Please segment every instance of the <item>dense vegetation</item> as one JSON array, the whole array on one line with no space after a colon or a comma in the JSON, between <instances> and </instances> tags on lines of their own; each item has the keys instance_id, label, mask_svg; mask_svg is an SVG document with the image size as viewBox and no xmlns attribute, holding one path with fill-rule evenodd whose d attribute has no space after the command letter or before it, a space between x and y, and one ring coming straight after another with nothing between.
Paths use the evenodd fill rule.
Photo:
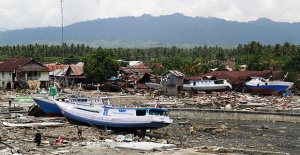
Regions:
<instances>
[{"instance_id":1,"label":"dense vegetation","mask_svg":"<svg viewBox=\"0 0 300 155\"><path fill-rule=\"evenodd\" d=\"M122 66L120 59L127 61L139 60L144 62L150 66L154 74L161 74L169 70L178 70L188 76L194 76L203 74L208 72L210 68L224 68L223 63L226 62L234 62L235 66L234 69L237 70L240 65L245 64L248 66L248 70L285 70L292 74L296 74L300 69L300 46L286 42L282 44L270 45L263 45L258 42L253 41L247 44L229 48L215 46L213 47L204 45L191 48L179 48L175 46L171 47L141 48L94 48L83 44L71 45L64 44L63 46L57 45L41 45L37 44L6 46L0 47L0 61L10 58L27 57L33 58L41 62L59 62L69 64L76 63L80 61L84 62L85 66L84 70L91 81L102 81L111 76L117 75L119 67ZM157 64L163 65L158 67Z\"/></svg>"}]
</instances>

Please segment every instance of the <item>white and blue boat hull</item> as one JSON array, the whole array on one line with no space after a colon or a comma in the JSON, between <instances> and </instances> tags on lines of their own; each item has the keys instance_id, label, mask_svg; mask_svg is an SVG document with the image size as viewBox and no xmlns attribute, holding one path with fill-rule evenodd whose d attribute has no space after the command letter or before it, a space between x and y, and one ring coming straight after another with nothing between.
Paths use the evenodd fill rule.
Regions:
<instances>
[{"instance_id":1,"label":"white and blue boat hull","mask_svg":"<svg viewBox=\"0 0 300 155\"><path fill-rule=\"evenodd\" d=\"M252 86L246 85L246 88L251 92L255 94L274 94L285 91L290 86L282 85L275 85L259 86Z\"/></svg>"},{"instance_id":2,"label":"white and blue boat hull","mask_svg":"<svg viewBox=\"0 0 300 155\"><path fill-rule=\"evenodd\" d=\"M48 117L62 117L63 115L60 110L59 108L52 100L39 97L32 97L33 99L37 104L45 113Z\"/></svg>"},{"instance_id":3,"label":"white and blue boat hull","mask_svg":"<svg viewBox=\"0 0 300 155\"><path fill-rule=\"evenodd\" d=\"M279 81L280 80L269 81L269 79L265 79L262 77L252 77L250 81L246 82L245 85L248 91L249 91L253 94L277 94L281 92L287 91L288 90L292 87L294 83L293 82Z\"/></svg>"},{"instance_id":4,"label":"white and blue boat hull","mask_svg":"<svg viewBox=\"0 0 300 155\"><path fill-rule=\"evenodd\" d=\"M88 106L79 106L75 104L68 104L63 102L59 102L55 101L58 106L66 119L71 123L75 124L90 125L95 126L99 128L107 128L115 130L124 130L128 131L131 130L156 129L162 128L171 124L174 121L165 115L167 111L166 109L154 108L127 108L107 106L94 105ZM156 114L150 114L154 112Z\"/></svg>"}]
</instances>

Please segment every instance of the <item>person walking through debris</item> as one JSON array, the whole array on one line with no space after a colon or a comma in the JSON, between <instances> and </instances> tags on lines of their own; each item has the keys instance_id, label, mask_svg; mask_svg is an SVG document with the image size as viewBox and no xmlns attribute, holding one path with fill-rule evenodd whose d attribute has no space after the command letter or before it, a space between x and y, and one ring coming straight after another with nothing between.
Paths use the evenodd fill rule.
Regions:
<instances>
[{"instance_id":1,"label":"person walking through debris","mask_svg":"<svg viewBox=\"0 0 300 155\"><path fill-rule=\"evenodd\" d=\"M190 125L189 129L190 131L191 137L194 139L196 139L195 132L194 134L194 129L193 125Z\"/></svg>"},{"instance_id":2,"label":"person walking through debris","mask_svg":"<svg viewBox=\"0 0 300 155\"><path fill-rule=\"evenodd\" d=\"M80 139L82 139L82 130L78 127L80 126L77 126L78 132L77 132L79 140Z\"/></svg>"},{"instance_id":3,"label":"person walking through debris","mask_svg":"<svg viewBox=\"0 0 300 155\"><path fill-rule=\"evenodd\" d=\"M36 146L40 146L41 142L41 137L42 139L40 131L38 129L37 132L35 136L35 139L34 139L37 144Z\"/></svg>"},{"instance_id":4,"label":"person walking through debris","mask_svg":"<svg viewBox=\"0 0 300 155\"><path fill-rule=\"evenodd\" d=\"M193 125L190 125L189 130L190 130L190 134L193 135L194 133L194 129Z\"/></svg>"}]
</instances>

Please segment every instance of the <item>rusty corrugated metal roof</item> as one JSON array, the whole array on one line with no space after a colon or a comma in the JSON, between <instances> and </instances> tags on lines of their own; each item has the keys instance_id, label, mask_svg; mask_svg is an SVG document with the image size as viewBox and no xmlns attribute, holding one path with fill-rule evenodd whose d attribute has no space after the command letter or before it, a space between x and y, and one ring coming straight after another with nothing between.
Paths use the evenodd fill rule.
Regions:
<instances>
[{"instance_id":1,"label":"rusty corrugated metal roof","mask_svg":"<svg viewBox=\"0 0 300 155\"><path fill-rule=\"evenodd\" d=\"M137 73L135 72L142 73L151 73L152 71L149 67L144 65L145 64L140 64L135 66L121 67L121 70L125 73Z\"/></svg>"},{"instance_id":2,"label":"rusty corrugated metal roof","mask_svg":"<svg viewBox=\"0 0 300 155\"><path fill-rule=\"evenodd\" d=\"M56 70L65 68L67 65L63 64L60 64L53 63L49 64L43 64L52 71L55 71Z\"/></svg>"},{"instance_id":3,"label":"rusty corrugated metal roof","mask_svg":"<svg viewBox=\"0 0 300 155\"><path fill-rule=\"evenodd\" d=\"M73 71L74 75L82 75L84 73L83 70L83 66L81 65L70 65L71 70Z\"/></svg>"},{"instance_id":4,"label":"rusty corrugated metal roof","mask_svg":"<svg viewBox=\"0 0 300 155\"><path fill-rule=\"evenodd\" d=\"M13 71L15 70L22 65L23 65L33 59L29 58L19 58L21 59L16 58L12 58L12 59L7 60L0 64L0 71Z\"/></svg>"},{"instance_id":5,"label":"rusty corrugated metal roof","mask_svg":"<svg viewBox=\"0 0 300 155\"><path fill-rule=\"evenodd\" d=\"M31 71L50 71L47 67L40 63L36 61L31 58L14 58L7 60L0 64L0 71L9 72L11 72L15 70L18 72ZM40 65L41 66L40 68L34 67L30 67L30 66L22 68L22 67L30 62L33 61L35 63Z\"/></svg>"},{"instance_id":6,"label":"rusty corrugated metal roof","mask_svg":"<svg viewBox=\"0 0 300 155\"><path fill-rule=\"evenodd\" d=\"M76 76L78 77L81 76L81 78L84 73L83 70L83 65L65 65L65 67L61 69L56 69L58 70L52 72L54 73L54 72L56 73L52 75L55 76L69 76L67 77L73 76L75 77ZM68 74L71 69L74 75L66 75Z\"/></svg>"},{"instance_id":7,"label":"rusty corrugated metal roof","mask_svg":"<svg viewBox=\"0 0 300 155\"><path fill-rule=\"evenodd\" d=\"M16 69L16 72L24 72L35 71L42 72L40 71L46 72L50 72L50 70L46 67L44 66L40 68L35 67L31 67L21 68Z\"/></svg>"}]
</instances>

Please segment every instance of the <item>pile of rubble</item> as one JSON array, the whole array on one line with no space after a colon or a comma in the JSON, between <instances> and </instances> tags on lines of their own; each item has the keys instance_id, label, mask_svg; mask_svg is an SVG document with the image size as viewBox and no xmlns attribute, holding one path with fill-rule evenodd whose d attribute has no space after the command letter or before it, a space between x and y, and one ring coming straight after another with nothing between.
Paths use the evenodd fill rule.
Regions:
<instances>
[{"instance_id":1,"label":"pile of rubble","mask_svg":"<svg viewBox=\"0 0 300 155\"><path fill-rule=\"evenodd\" d=\"M237 110L267 111L275 112L279 112L300 113L300 97L292 94L288 96L284 96L276 95L269 96L255 95L247 93L235 92L236 91L215 92L207 93L203 92L199 92L191 95L192 94L187 93L182 96L167 96L161 95L155 90L150 91L144 91L143 93L125 94L121 92L99 92L96 94L92 93L95 91L83 91L80 93L84 96L107 96L111 97L111 102L114 106L129 107L150 106L154 106L157 102L167 108L195 108L214 109ZM0 98L2 102L8 102L8 97L17 93L15 92L6 91L4 95L2 91L2 94ZM72 90L65 89L66 92L72 93Z\"/></svg>"},{"instance_id":2,"label":"pile of rubble","mask_svg":"<svg viewBox=\"0 0 300 155\"><path fill-rule=\"evenodd\" d=\"M27 117L32 122L48 122L50 121L63 123L63 126L57 127L7 127L3 126L3 121L20 121L20 118L13 119L2 116L0 134L1 139L0 150L0 154L12 154L12 152L18 152L22 154L96 154L100 151L113 155L122 153L124 148L128 154L159 154L179 152L182 150L185 155L189 150L193 153L208 153L217 154L227 152L240 152L245 154L249 154L253 153L254 149L261 150L275 150L271 154L281 154L275 152L282 149L281 144L272 144L276 136L272 133L270 137L265 133L274 131L270 125L260 124L256 128L249 131L244 130L244 126L227 123L219 120L215 121L208 118L198 118L194 120L187 118L178 117L174 118L174 123L164 128L147 132L146 136L138 136L126 133L115 133L109 130L104 130L92 127L82 126L83 134L83 139L78 139L76 126L68 123L64 118ZM261 96L242 93L228 92L219 93L218 91L210 94L200 93L191 97L187 96L183 98L159 96L154 97L147 94L141 95L129 95L117 93L101 93L96 95L110 96L112 103L116 106L126 106L130 107L149 106L159 103L164 107L181 108L204 108L217 109L240 110L265 110L282 111L293 110L294 113L300 106L299 96L287 96L283 97L277 96ZM297 141L297 134L293 133L294 137L284 136L284 133L289 131L294 132L297 127L291 127L298 124L289 124L280 128L275 134L281 134L279 143L284 138L293 138L284 140L290 142ZM38 128L42 134L42 146L37 147L33 139ZM195 135L191 135L189 131L189 127L192 123L195 129ZM262 138L268 138L267 142L260 144ZM296 145L292 144L295 150L299 149ZM62 137L64 141L56 143ZM83 92L87 95L91 95L90 92ZM7 99L3 102L7 106ZM17 103L18 107L23 103ZM28 110L28 107L23 108Z\"/></svg>"},{"instance_id":3,"label":"pile of rubble","mask_svg":"<svg viewBox=\"0 0 300 155\"><path fill-rule=\"evenodd\" d=\"M211 109L237 110L261 111L279 112L296 113L300 113L300 96L291 95L282 97L283 96L267 96L253 95L248 93L230 92L215 92L208 94L203 92L192 96L192 97L187 96L183 98L167 97L162 96L156 97L148 97L146 103L151 102L159 102L163 104L168 108L190 108Z\"/></svg>"}]
</instances>

